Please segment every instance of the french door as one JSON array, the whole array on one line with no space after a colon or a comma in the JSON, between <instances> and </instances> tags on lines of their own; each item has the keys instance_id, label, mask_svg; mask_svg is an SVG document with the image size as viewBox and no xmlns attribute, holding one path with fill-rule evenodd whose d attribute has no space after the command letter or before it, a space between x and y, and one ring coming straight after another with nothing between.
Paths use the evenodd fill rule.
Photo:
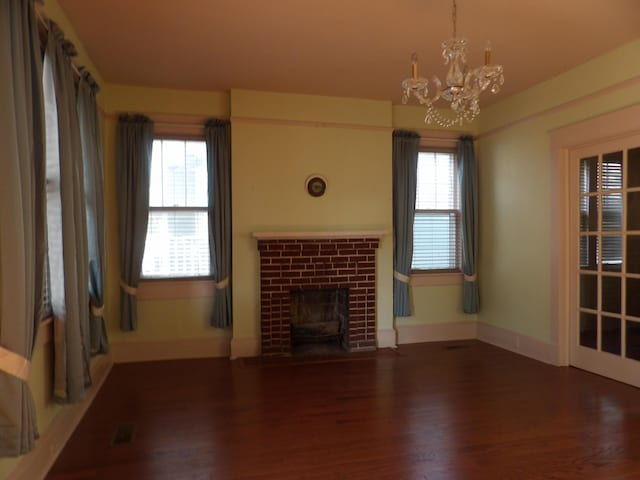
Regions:
<instances>
[{"instance_id":1,"label":"french door","mask_svg":"<svg viewBox=\"0 0 640 480\"><path fill-rule=\"evenodd\" d=\"M573 305L570 326L570 363L580 368L640 387L640 134L626 138L572 150L569 155L572 172L570 229L574 232L571 236L572 283L570 289Z\"/></svg>"}]
</instances>

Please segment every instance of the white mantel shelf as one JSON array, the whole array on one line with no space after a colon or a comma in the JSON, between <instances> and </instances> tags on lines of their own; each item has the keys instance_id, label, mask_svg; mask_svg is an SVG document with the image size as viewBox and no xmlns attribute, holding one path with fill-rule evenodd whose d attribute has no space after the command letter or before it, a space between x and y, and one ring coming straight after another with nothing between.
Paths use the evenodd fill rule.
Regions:
<instances>
[{"instance_id":1,"label":"white mantel shelf","mask_svg":"<svg viewBox=\"0 0 640 480\"><path fill-rule=\"evenodd\" d=\"M258 240L275 240L308 239L306 240L321 239L364 238L374 238L379 239L390 232L383 230L350 230L348 231L298 231L276 232L252 232L252 237Z\"/></svg>"}]
</instances>

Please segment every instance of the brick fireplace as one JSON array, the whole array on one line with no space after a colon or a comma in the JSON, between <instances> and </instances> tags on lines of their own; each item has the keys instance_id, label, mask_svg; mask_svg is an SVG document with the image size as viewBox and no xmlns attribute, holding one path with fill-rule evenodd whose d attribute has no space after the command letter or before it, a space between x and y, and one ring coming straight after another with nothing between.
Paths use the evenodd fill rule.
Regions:
<instances>
[{"instance_id":1,"label":"brick fireplace","mask_svg":"<svg viewBox=\"0 0 640 480\"><path fill-rule=\"evenodd\" d=\"M260 314L262 355L291 354L291 293L309 290L348 289L348 324L344 343L348 351L358 351L375 349L377 344L376 333L376 252L382 232L360 232L257 232L252 235L257 239L260 258Z\"/></svg>"}]
</instances>

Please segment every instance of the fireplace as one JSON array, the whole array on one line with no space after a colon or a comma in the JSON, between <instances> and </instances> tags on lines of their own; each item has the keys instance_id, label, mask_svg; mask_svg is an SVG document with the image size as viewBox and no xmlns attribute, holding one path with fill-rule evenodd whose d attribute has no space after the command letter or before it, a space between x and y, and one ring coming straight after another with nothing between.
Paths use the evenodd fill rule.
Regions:
<instances>
[{"instance_id":1,"label":"fireplace","mask_svg":"<svg viewBox=\"0 0 640 480\"><path fill-rule=\"evenodd\" d=\"M330 351L348 350L349 313L348 306L349 290L342 288L333 289L312 289L291 291L291 305L290 326L292 351L320 351L315 347L322 346L325 352Z\"/></svg>"},{"instance_id":2,"label":"fireplace","mask_svg":"<svg viewBox=\"0 0 640 480\"><path fill-rule=\"evenodd\" d=\"M376 252L382 232L368 232L308 232L286 233L258 232L252 235L257 238L260 257L260 323L262 355L290 354L292 350L292 330L295 343L302 339L295 334L308 332L308 327L299 327L297 317L292 326L292 309L299 309L298 296L303 292L318 292L310 296L320 296L322 291L341 291L344 298L344 318L336 324L316 325L320 329L324 329L326 334L337 336L336 340L347 351L375 350L377 344L376 333ZM322 336L319 329L314 335ZM316 320L320 314L312 314Z\"/></svg>"}]
</instances>

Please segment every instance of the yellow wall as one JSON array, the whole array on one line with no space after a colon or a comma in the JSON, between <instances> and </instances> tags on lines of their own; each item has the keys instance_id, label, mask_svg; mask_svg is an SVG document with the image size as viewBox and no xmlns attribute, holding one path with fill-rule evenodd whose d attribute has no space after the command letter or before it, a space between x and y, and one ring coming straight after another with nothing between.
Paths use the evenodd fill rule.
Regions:
<instances>
[{"instance_id":1,"label":"yellow wall","mask_svg":"<svg viewBox=\"0 0 640 480\"><path fill-rule=\"evenodd\" d=\"M392 276L391 145L391 103L385 102L232 90L231 101L232 123L232 167L234 339L254 339L259 342L259 260L256 241L250 234L257 231L284 231L383 230L389 233L382 238L377 254L378 276L378 329L388 329L392 326L391 280ZM328 182L326 195L318 198L310 197L305 190L305 179L313 173L325 176Z\"/></svg>"},{"instance_id":2,"label":"yellow wall","mask_svg":"<svg viewBox=\"0 0 640 480\"><path fill-rule=\"evenodd\" d=\"M105 317L108 323L109 338L111 342L140 342L202 338L228 335L228 332L210 327L208 321L212 303L210 298L166 299L138 301L138 330L131 332L120 331L119 296L119 253L115 148L117 115L124 112L175 116L174 122L200 120L209 117L227 117L229 113L229 94L219 92L179 91L175 90L132 87L108 84L102 93L105 113L103 123L106 223L106 305Z\"/></svg>"},{"instance_id":3,"label":"yellow wall","mask_svg":"<svg viewBox=\"0 0 640 480\"><path fill-rule=\"evenodd\" d=\"M551 212L555 207L551 202L551 184L552 176L549 131L640 102L640 41L635 41L531 89L484 110L481 118L478 148L480 187L480 253L479 276L481 299L480 321L551 343L554 337L551 327Z\"/></svg>"}]
</instances>

